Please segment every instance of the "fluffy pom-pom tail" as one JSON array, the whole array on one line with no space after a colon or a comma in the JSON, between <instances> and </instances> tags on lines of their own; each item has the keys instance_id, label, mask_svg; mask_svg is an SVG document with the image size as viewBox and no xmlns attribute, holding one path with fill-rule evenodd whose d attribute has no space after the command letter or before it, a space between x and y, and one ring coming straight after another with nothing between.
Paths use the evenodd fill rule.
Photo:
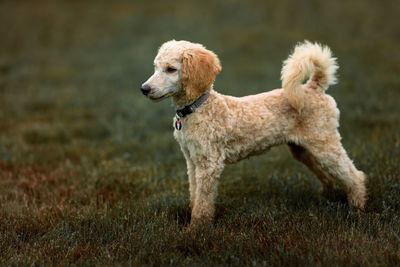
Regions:
<instances>
[{"instance_id":1,"label":"fluffy pom-pom tail","mask_svg":"<svg viewBox=\"0 0 400 267\"><path fill-rule=\"evenodd\" d=\"M317 43L312 43L308 41L304 41L296 46L293 53L284 62L281 74L282 86L290 104L300 113L305 104L306 100L302 87L302 83L306 77L310 77L308 81L316 85L320 90L324 91L332 84L336 83L335 73L338 68L336 58L332 58L331 51L327 46L323 46Z\"/></svg>"}]
</instances>

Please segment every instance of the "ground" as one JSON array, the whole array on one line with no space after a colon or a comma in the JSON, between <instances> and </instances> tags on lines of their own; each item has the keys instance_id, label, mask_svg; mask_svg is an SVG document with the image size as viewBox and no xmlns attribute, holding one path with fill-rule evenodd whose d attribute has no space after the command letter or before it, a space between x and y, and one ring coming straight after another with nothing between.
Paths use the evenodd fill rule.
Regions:
<instances>
[{"instance_id":1,"label":"ground","mask_svg":"<svg viewBox=\"0 0 400 267\"><path fill-rule=\"evenodd\" d=\"M393 1L296 1L246 2L237 0L194 3L179 0L174 2L158 1L0 1L0 265L71 265L216 265L400 265L400 105L400 59L398 21L400 6ZM152 62L160 44L169 39L183 39L202 43L219 55L223 68L214 85L219 92L240 96L263 92L280 87L279 77L282 63L297 41L307 39L329 45L340 63L339 83L326 91L335 98L341 111L340 126L344 146L357 167L368 175L369 200L364 214L350 208L340 187L329 193L321 193L321 185L305 167L293 160L287 147L278 147L265 154L228 167L221 177L215 222L191 231L187 230L190 216L188 184L184 159L172 135L172 119L174 111L169 100L154 104L141 95L140 86L152 73Z\"/></svg>"}]
</instances>

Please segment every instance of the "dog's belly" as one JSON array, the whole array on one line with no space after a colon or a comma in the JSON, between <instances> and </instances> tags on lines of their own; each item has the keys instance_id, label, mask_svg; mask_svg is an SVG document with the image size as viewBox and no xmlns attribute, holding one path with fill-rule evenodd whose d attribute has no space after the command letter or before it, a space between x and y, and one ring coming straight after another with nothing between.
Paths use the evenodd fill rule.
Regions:
<instances>
[{"instance_id":1,"label":"dog's belly","mask_svg":"<svg viewBox=\"0 0 400 267\"><path fill-rule=\"evenodd\" d=\"M269 150L271 146L265 146L267 147L263 147L252 150L246 151L241 151L238 153L230 153L228 152L224 161L224 163L228 164L232 164L244 159L254 156L262 154Z\"/></svg>"},{"instance_id":2,"label":"dog's belly","mask_svg":"<svg viewBox=\"0 0 400 267\"><path fill-rule=\"evenodd\" d=\"M252 156L259 155L269 150L272 146L277 145L281 143L276 138L273 143L269 138L264 138L254 142L245 142L241 143L236 141L231 147L228 142L224 152L225 158L224 162L227 164L231 164L250 157Z\"/></svg>"}]
</instances>

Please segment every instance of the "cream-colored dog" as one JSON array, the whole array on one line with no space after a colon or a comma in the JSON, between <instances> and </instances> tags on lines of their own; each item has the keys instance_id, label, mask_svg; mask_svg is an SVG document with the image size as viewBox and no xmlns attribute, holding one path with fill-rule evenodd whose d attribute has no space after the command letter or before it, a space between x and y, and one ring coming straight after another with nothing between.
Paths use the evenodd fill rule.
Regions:
<instances>
[{"instance_id":1,"label":"cream-colored dog","mask_svg":"<svg viewBox=\"0 0 400 267\"><path fill-rule=\"evenodd\" d=\"M366 198L365 175L355 167L340 143L341 138L337 129L339 113L333 98L324 93L328 86L335 83L335 72L338 67L328 47L306 42L298 44L293 53L284 63L281 76L283 88L264 93L242 97L236 97L219 94L213 88L213 83L221 68L218 57L202 45L189 42L172 40L162 45L154 61L155 72L142 86L141 91L154 102L171 96L178 113L174 119L174 135L180 145L186 160L190 185L191 224L197 224L214 217L214 203L217 193L218 179L226 163L234 163L242 159L262 153L275 145L288 144L294 157L305 164L310 170L314 172L325 188L331 187L335 181L340 181L344 186L350 204L360 209L364 208ZM302 81L309 76L309 80L303 85Z\"/></svg>"}]
</instances>

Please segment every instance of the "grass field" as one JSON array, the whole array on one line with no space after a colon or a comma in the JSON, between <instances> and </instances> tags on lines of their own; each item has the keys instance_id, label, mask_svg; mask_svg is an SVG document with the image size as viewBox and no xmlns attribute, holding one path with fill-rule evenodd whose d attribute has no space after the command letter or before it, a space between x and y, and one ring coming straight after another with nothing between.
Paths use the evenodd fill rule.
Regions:
<instances>
[{"instance_id":1,"label":"grass field","mask_svg":"<svg viewBox=\"0 0 400 267\"><path fill-rule=\"evenodd\" d=\"M154 1L0 1L0 265L278 265L400 265L400 36L398 19L400 7L396 1L355 0L351 1L238 1ZM339 84L327 90L337 101L341 111L340 128L344 146L357 166L369 176L368 186L369 198L365 213L350 209L340 187L328 194L322 194L319 182L305 167L292 159L286 146L278 147L265 154L227 167L221 177L215 222L191 231L186 230L190 220L188 184L184 159L172 135L173 109L169 100L155 104L144 98L139 91L140 85L153 72L152 62L160 43L172 39L185 39L202 43L220 56L223 68L214 85L219 92L240 96L280 88L280 67L295 43L307 39L328 44L339 59Z\"/></svg>"}]
</instances>

